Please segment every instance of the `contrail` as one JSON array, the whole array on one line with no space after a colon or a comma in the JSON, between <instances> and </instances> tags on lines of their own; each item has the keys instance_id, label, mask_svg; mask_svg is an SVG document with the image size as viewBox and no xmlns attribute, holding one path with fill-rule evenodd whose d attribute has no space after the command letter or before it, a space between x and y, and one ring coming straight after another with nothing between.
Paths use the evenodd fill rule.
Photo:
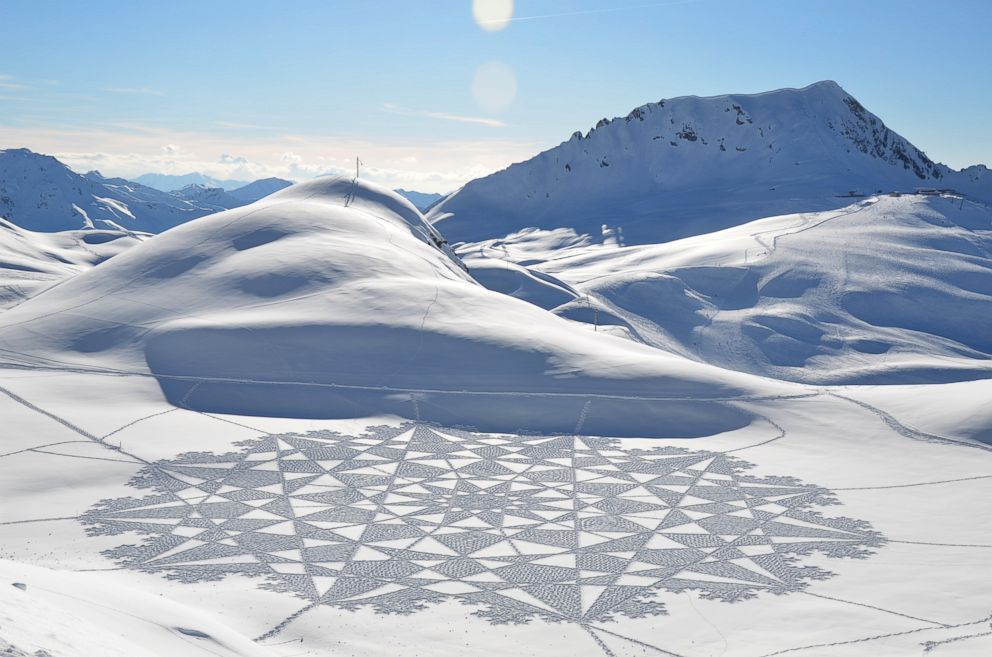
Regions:
<instances>
[{"instance_id":1,"label":"contrail","mask_svg":"<svg viewBox=\"0 0 992 657\"><path fill-rule=\"evenodd\" d=\"M526 16L514 17L507 19L500 19L481 21L477 22L480 24L492 24L552 18L594 14L612 13L629 10L653 7L663 7L698 3L705 0L678 0L673 2L649 3L619 7L585 10L550 14Z\"/></svg>"}]
</instances>

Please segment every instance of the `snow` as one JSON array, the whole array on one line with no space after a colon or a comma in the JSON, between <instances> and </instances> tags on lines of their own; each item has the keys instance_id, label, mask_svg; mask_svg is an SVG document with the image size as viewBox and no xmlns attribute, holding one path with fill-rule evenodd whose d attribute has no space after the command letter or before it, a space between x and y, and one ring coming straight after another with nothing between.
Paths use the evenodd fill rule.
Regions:
<instances>
[{"instance_id":1,"label":"snow","mask_svg":"<svg viewBox=\"0 0 992 657\"><path fill-rule=\"evenodd\" d=\"M255 199L250 200L238 198L232 193L227 192L220 188L194 184L185 186L181 189L171 192L174 196L196 204L213 212L217 212L247 204Z\"/></svg>"},{"instance_id":2,"label":"snow","mask_svg":"<svg viewBox=\"0 0 992 657\"><path fill-rule=\"evenodd\" d=\"M230 457L272 434L294 432L318 440L359 440L368 425L400 426L401 418L371 417L354 420L302 420L205 414L172 406L163 400L154 381L141 376L13 368L0 373L1 394L0 409L10 430L0 464L0 483L7 497L0 513L4 582L26 582L27 592L4 586L0 619L4 639L23 649L47 648L54 655L93 654L90 638L128 654L193 654L198 642L177 633L178 626L205 633L242 655L237 638L266 636L258 647L278 655L435 655L528 653L555 656L601 653L603 642L614 655L637 654L647 646L692 657L716 653L743 657L786 651L819 655L917 654L924 642L958 640L939 649L977 655L987 650L989 572L982 564L990 543L987 525L974 520L992 513L992 454L912 432L933 431L946 410L987 423L987 382L963 382L920 390L910 412L892 403L903 393L917 394L914 387L824 389L806 399L745 401L748 409L767 418L738 431L695 439L628 439L606 452L611 458L668 447L727 451L758 465L751 475L788 475L832 491L842 506L824 507L825 515L866 519L887 541L860 560L801 555L802 566L820 566L833 575L811 582L805 593L767 594L734 603L701 597L698 591L658 591L666 613L581 624L532 619L526 624L494 624L456 597L484 580L469 575L435 574L432 583L446 600L400 614L379 613L359 597L351 608L271 590L233 565L174 563L175 578L164 577L168 570L121 568L120 546L144 544L161 533L84 533L81 521L100 499L137 500L148 493L126 483L149 461L191 475L196 452L212 467L228 468ZM356 557L355 568L373 568L390 547L370 548ZM335 565L326 560L310 565L285 555L276 572ZM381 473L392 463L388 450L376 450L367 457ZM402 585L386 574L372 594L385 596ZM287 477L299 477L288 452L278 460ZM114 505L99 517L128 517L128 507ZM472 462L464 449L449 456L456 468ZM317 513L321 505L311 501L298 512ZM344 437L320 438L322 431L341 431ZM441 526L439 535L458 531L457 525ZM498 569L508 562L478 557ZM57 569L42 575L30 563ZM46 628L38 628L37 618L52 618ZM55 651L66 643L80 651ZM148 622L119 614L119 608ZM431 564L445 559L439 551Z\"/></svg>"},{"instance_id":3,"label":"snow","mask_svg":"<svg viewBox=\"0 0 992 657\"><path fill-rule=\"evenodd\" d=\"M36 233L22 229L0 218L0 309L37 295L40 291L76 274L92 267L127 249L150 236L145 233L90 229L57 233Z\"/></svg>"},{"instance_id":4,"label":"snow","mask_svg":"<svg viewBox=\"0 0 992 657\"><path fill-rule=\"evenodd\" d=\"M15 656L320 655L460 657L466 655L750 657L990 653L992 516L992 343L992 211L982 201L988 169L971 167L959 194L834 197L853 180L905 187L923 170L927 187L948 186L949 173L890 132L833 83L748 97L690 98L645 106L526 164L468 185L425 216L403 196L360 179L323 177L156 234L101 229L37 232L0 220L0 652ZM76 227L142 224L130 195L146 194L139 185L89 174L103 205L79 191ZM54 161L9 151L19 198L65 201ZM554 188L541 172L567 150L575 187ZM667 124L682 133L674 145L645 146L640 138ZM196 186L171 196L216 200L230 193Z\"/></svg>"},{"instance_id":5,"label":"snow","mask_svg":"<svg viewBox=\"0 0 992 657\"><path fill-rule=\"evenodd\" d=\"M94 171L80 176L53 157L34 153L26 149L0 149L0 217L29 230L55 232L92 227L157 233L201 216L256 200L290 183L276 179L255 182L235 190L236 194L229 195L221 190L199 187L179 193L168 193L145 185L120 178L107 178Z\"/></svg>"},{"instance_id":6,"label":"snow","mask_svg":"<svg viewBox=\"0 0 992 657\"><path fill-rule=\"evenodd\" d=\"M157 232L205 214L210 211L166 193L118 178L105 178L94 173L83 176L75 173L53 157L37 154L25 149L0 150L0 216L24 228L35 231L54 232L93 226L107 228Z\"/></svg>"},{"instance_id":7,"label":"snow","mask_svg":"<svg viewBox=\"0 0 992 657\"><path fill-rule=\"evenodd\" d=\"M526 262L534 274L549 274L571 286L584 300L554 309L560 315L593 323L589 307L599 307L601 321L625 326L640 341L693 359L764 376L813 383L927 383L988 377L992 353L989 330L992 283L992 213L987 207L955 198L911 195L872 197L836 211L794 214L760 220L717 232L662 244L618 248L596 243L535 252L529 234L505 238L497 251L486 242L459 247L473 271L515 266L512 261Z\"/></svg>"},{"instance_id":8,"label":"snow","mask_svg":"<svg viewBox=\"0 0 992 657\"><path fill-rule=\"evenodd\" d=\"M499 172L471 182L430 209L429 218L453 242L476 242L508 235L529 227L573 230L579 235L600 236L603 224L622 227L627 244L648 244L711 232L771 215L839 208L851 202L837 195L897 190L911 192L920 187L955 188L980 200L992 201L988 175L954 171L937 164L871 114L834 82L824 81L802 89L785 89L761 94L674 98L638 107L626 117L603 121L586 135L577 134L559 146Z\"/></svg>"},{"instance_id":9,"label":"snow","mask_svg":"<svg viewBox=\"0 0 992 657\"><path fill-rule=\"evenodd\" d=\"M471 423L498 430L571 430L589 393L600 399L590 422L604 422L612 410L628 410L612 431L630 435L717 432L747 424L747 415L714 398L779 391L780 386L678 358L629 341L594 334L523 301L487 290L475 282L409 201L372 184L344 178L322 178L281 191L251 206L220 213L172 230L4 314L0 320L0 345L10 351L83 367L152 372L172 401L203 410L285 416L327 417L410 412L415 405L423 418ZM534 294L574 295L547 277L525 277ZM477 395L503 395L480 408ZM669 421L659 426L654 418L664 409Z\"/></svg>"},{"instance_id":10,"label":"snow","mask_svg":"<svg viewBox=\"0 0 992 657\"><path fill-rule=\"evenodd\" d=\"M250 183L245 181L217 179L198 172L192 172L187 174L175 175L156 173L148 173L140 175L134 178L134 182L165 192L170 192L191 185L200 185L218 188L229 191L244 187Z\"/></svg>"},{"instance_id":11,"label":"snow","mask_svg":"<svg viewBox=\"0 0 992 657\"><path fill-rule=\"evenodd\" d=\"M0 645L6 655L45 655L51 657L149 657L166 654L262 657L270 653L211 617L202 610L192 609L128 587L108 585L104 578L97 574L56 571L0 559L0 626L3 630ZM16 582L25 588L14 587Z\"/></svg>"},{"instance_id":12,"label":"snow","mask_svg":"<svg viewBox=\"0 0 992 657\"><path fill-rule=\"evenodd\" d=\"M481 259L472 262L469 267L472 277L488 289L521 299L545 309L550 310L575 300L580 294L566 284L550 276L504 260Z\"/></svg>"}]
</instances>

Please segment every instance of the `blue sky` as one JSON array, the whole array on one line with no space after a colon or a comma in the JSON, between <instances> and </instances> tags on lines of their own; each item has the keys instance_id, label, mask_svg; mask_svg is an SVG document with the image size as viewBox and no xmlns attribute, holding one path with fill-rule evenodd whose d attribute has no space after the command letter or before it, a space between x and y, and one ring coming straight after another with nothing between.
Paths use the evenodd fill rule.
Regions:
<instances>
[{"instance_id":1,"label":"blue sky","mask_svg":"<svg viewBox=\"0 0 992 657\"><path fill-rule=\"evenodd\" d=\"M992 3L985 0L657 0L488 0L493 6L513 4L511 22L476 24L471 0L173 0L162 2L0 0L4 41L0 57L0 147L24 147L55 154L77 169L132 176L149 171L180 173L196 170L239 179L275 174L298 179L347 167L358 154L384 183L440 192L559 143L574 131L663 97L757 92L833 78L893 128L935 158L956 167L992 161L992 65L989 36Z\"/></svg>"}]
</instances>

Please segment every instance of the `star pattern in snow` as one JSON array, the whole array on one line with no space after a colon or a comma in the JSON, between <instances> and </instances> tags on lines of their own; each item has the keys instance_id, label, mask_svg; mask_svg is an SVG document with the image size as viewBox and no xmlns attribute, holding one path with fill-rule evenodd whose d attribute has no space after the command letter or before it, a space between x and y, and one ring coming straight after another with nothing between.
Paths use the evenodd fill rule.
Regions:
<instances>
[{"instance_id":1,"label":"star pattern in snow","mask_svg":"<svg viewBox=\"0 0 992 657\"><path fill-rule=\"evenodd\" d=\"M82 518L91 534L143 533L146 541L107 552L126 566L191 582L238 574L265 576L267 588L291 592L314 603L351 609L367 605L382 613L409 613L452 598L480 607L476 613L496 623L521 623L534 618L581 623L664 613L663 591L697 590L705 597L735 602L760 592L783 593L802 589L809 580L831 575L819 568L797 565L798 556L815 551L838 557L863 557L884 540L861 521L824 517L810 507L835 503L827 490L782 477L762 478L747 475L748 464L723 454L670 447L626 451L621 441L589 437L545 437L481 434L417 424L375 428L357 438L326 431L272 435L244 442L242 451L225 454L192 453L148 466L131 484L156 491L151 497L104 500Z\"/></svg>"}]
</instances>

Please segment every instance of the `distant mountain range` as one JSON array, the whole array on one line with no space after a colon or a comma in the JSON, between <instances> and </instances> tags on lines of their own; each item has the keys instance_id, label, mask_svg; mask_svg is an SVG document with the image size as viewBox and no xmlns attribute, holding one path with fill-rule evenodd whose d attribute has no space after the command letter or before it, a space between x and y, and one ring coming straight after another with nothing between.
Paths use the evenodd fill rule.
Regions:
<instances>
[{"instance_id":1,"label":"distant mountain range","mask_svg":"<svg viewBox=\"0 0 992 657\"><path fill-rule=\"evenodd\" d=\"M449 196L399 189L399 193L427 214L430 221L453 243L497 239L528 229L563 229L573 235L630 245L663 242L731 227L754 219L793 212L829 210L849 204L853 195L949 188L979 202L992 203L992 170L981 164L957 171L935 161L889 127L833 81L822 81L801 89L783 89L759 94L677 98L641 105L622 118L600 120L588 133L575 132L569 140L526 161L470 182ZM104 177L95 171L81 176L53 158L22 149L0 150L0 216L33 231L53 231L92 227L158 232L203 215L248 204L293 183L276 177L245 184L194 173L184 175L144 174L133 181Z\"/></svg>"},{"instance_id":2,"label":"distant mountain range","mask_svg":"<svg viewBox=\"0 0 992 657\"><path fill-rule=\"evenodd\" d=\"M626 244L653 243L714 231L761 217L792 212L832 209L852 202L837 196L928 188L953 188L976 200L992 201L992 171L980 164L957 172L936 162L891 129L833 81L822 81L801 89L783 89L760 94L678 98L642 105L621 118L600 120L588 133L575 132L569 140L526 161L467 184L432 208L428 218L453 242L498 238L526 228L566 229L598 239L621 229Z\"/></svg>"},{"instance_id":3,"label":"distant mountain range","mask_svg":"<svg viewBox=\"0 0 992 657\"><path fill-rule=\"evenodd\" d=\"M32 231L51 232L84 228L95 228L156 233L205 215L250 203L293 183L273 178L253 182L229 191L194 183L171 193L122 178L108 178L95 171L80 175L53 157L36 153L26 149L0 150L0 216L17 225Z\"/></svg>"},{"instance_id":4,"label":"distant mountain range","mask_svg":"<svg viewBox=\"0 0 992 657\"><path fill-rule=\"evenodd\" d=\"M205 215L249 204L291 185L292 181L271 177L247 183L231 180L218 180L197 172L183 175L144 174L133 180L105 177L96 170L80 175L54 157L19 148L0 150L0 217L29 230L47 232L92 228L156 233ZM397 190L422 211L440 199L443 195Z\"/></svg>"},{"instance_id":5,"label":"distant mountain range","mask_svg":"<svg viewBox=\"0 0 992 657\"><path fill-rule=\"evenodd\" d=\"M215 212L242 206L256 201L293 184L289 181L277 178L268 178L255 181L233 190L228 191L221 188L198 184L191 184L169 193L202 207L212 208Z\"/></svg>"},{"instance_id":6,"label":"distant mountain range","mask_svg":"<svg viewBox=\"0 0 992 657\"><path fill-rule=\"evenodd\" d=\"M253 202L293 183L279 178L269 178L247 183L242 181L217 179L198 172L182 175L173 175L152 173L144 174L134 178L135 182L163 191L175 193L188 200L199 198L208 203L230 203L223 208L237 207L233 202L217 192L229 192L231 197L244 201ZM395 191L423 211L444 198L444 194L421 192L397 188ZM197 190L218 190L207 194Z\"/></svg>"},{"instance_id":7,"label":"distant mountain range","mask_svg":"<svg viewBox=\"0 0 992 657\"><path fill-rule=\"evenodd\" d=\"M190 185L198 185L206 187L218 188L228 191L242 187L250 183L246 181L217 179L198 172L192 172L187 174L177 175L154 173L147 173L133 178L134 182L166 192L177 190Z\"/></svg>"},{"instance_id":8,"label":"distant mountain range","mask_svg":"<svg viewBox=\"0 0 992 657\"><path fill-rule=\"evenodd\" d=\"M423 212L439 201L444 198L444 194L432 193L426 193L402 189L394 189L394 191L408 200Z\"/></svg>"}]
</instances>

